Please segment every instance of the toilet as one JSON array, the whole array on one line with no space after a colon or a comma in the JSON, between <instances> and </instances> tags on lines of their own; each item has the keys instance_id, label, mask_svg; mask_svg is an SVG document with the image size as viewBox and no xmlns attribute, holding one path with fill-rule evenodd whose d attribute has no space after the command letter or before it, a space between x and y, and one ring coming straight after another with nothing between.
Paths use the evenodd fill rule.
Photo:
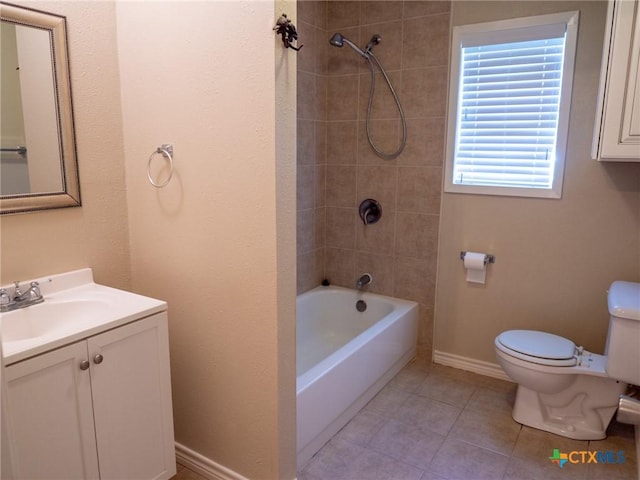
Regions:
<instances>
[{"instance_id":1,"label":"toilet","mask_svg":"<svg viewBox=\"0 0 640 480\"><path fill-rule=\"evenodd\" d=\"M497 336L494 343L498 361L505 372L518 386L512 417L519 423L570 438L582 440L596 440L605 438L608 425L618 406L619 395L625 392L628 384L640 385L640 283L617 281L611 285L608 293L609 321L605 355L590 352L566 338L549 333L532 330L508 330Z\"/></svg>"}]
</instances>

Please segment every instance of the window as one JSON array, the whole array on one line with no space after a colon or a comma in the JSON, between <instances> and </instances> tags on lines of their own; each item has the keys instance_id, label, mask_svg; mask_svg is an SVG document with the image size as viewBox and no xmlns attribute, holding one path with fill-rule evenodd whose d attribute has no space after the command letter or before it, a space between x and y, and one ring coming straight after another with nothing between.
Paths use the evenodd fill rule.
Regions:
<instances>
[{"instance_id":1,"label":"window","mask_svg":"<svg viewBox=\"0 0 640 480\"><path fill-rule=\"evenodd\" d=\"M578 22L578 11L454 27L453 38L445 179L445 192L556 198L561 198Z\"/></svg>"}]
</instances>

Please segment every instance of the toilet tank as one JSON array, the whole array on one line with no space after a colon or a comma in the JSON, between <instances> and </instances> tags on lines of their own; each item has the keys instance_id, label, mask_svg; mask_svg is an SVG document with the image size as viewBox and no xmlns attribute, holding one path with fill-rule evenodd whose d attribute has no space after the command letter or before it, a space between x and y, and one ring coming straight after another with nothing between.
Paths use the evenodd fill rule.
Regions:
<instances>
[{"instance_id":1,"label":"toilet tank","mask_svg":"<svg viewBox=\"0 0 640 480\"><path fill-rule=\"evenodd\" d=\"M612 378L636 385L640 385L640 283L617 281L612 283L608 292L608 304L610 319L605 354L607 356L606 367L607 374Z\"/></svg>"}]
</instances>

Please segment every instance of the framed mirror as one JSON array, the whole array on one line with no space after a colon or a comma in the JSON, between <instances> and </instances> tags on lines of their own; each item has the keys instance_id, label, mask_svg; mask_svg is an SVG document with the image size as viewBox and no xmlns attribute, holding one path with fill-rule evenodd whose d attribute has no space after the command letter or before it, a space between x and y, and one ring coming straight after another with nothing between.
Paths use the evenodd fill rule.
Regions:
<instances>
[{"instance_id":1,"label":"framed mirror","mask_svg":"<svg viewBox=\"0 0 640 480\"><path fill-rule=\"evenodd\" d=\"M0 52L1 71L0 86L1 101L0 140L0 214L12 214L47 209L77 206L81 205L75 140L65 17L54 14L0 2L1 31Z\"/></svg>"}]
</instances>

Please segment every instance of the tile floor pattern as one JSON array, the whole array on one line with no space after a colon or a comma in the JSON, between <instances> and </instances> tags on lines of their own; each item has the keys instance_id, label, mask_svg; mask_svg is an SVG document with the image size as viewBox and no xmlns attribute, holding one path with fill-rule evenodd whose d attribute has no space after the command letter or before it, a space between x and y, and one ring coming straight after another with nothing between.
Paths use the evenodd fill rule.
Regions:
<instances>
[{"instance_id":1,"label":"tile floor pattern","mask_svg":"<svg viewBox=\"0 0 640 480\"><path fill-rule=\"evenodd\" d=\"M638 476L633 427L613 422L604 441L579 441L569 439L518 424L510 417L515 394L515 384L439 365L421 366L415 361L406 367L309 461L297 475L298 480L561 480L636 480ZM568 463L562 468L548 460L555 448L564 453L575 451L624 451L625 462L620 464ZM183 468L174 480L201 480L199 476Z\"/></svg>"}]
</instances>

